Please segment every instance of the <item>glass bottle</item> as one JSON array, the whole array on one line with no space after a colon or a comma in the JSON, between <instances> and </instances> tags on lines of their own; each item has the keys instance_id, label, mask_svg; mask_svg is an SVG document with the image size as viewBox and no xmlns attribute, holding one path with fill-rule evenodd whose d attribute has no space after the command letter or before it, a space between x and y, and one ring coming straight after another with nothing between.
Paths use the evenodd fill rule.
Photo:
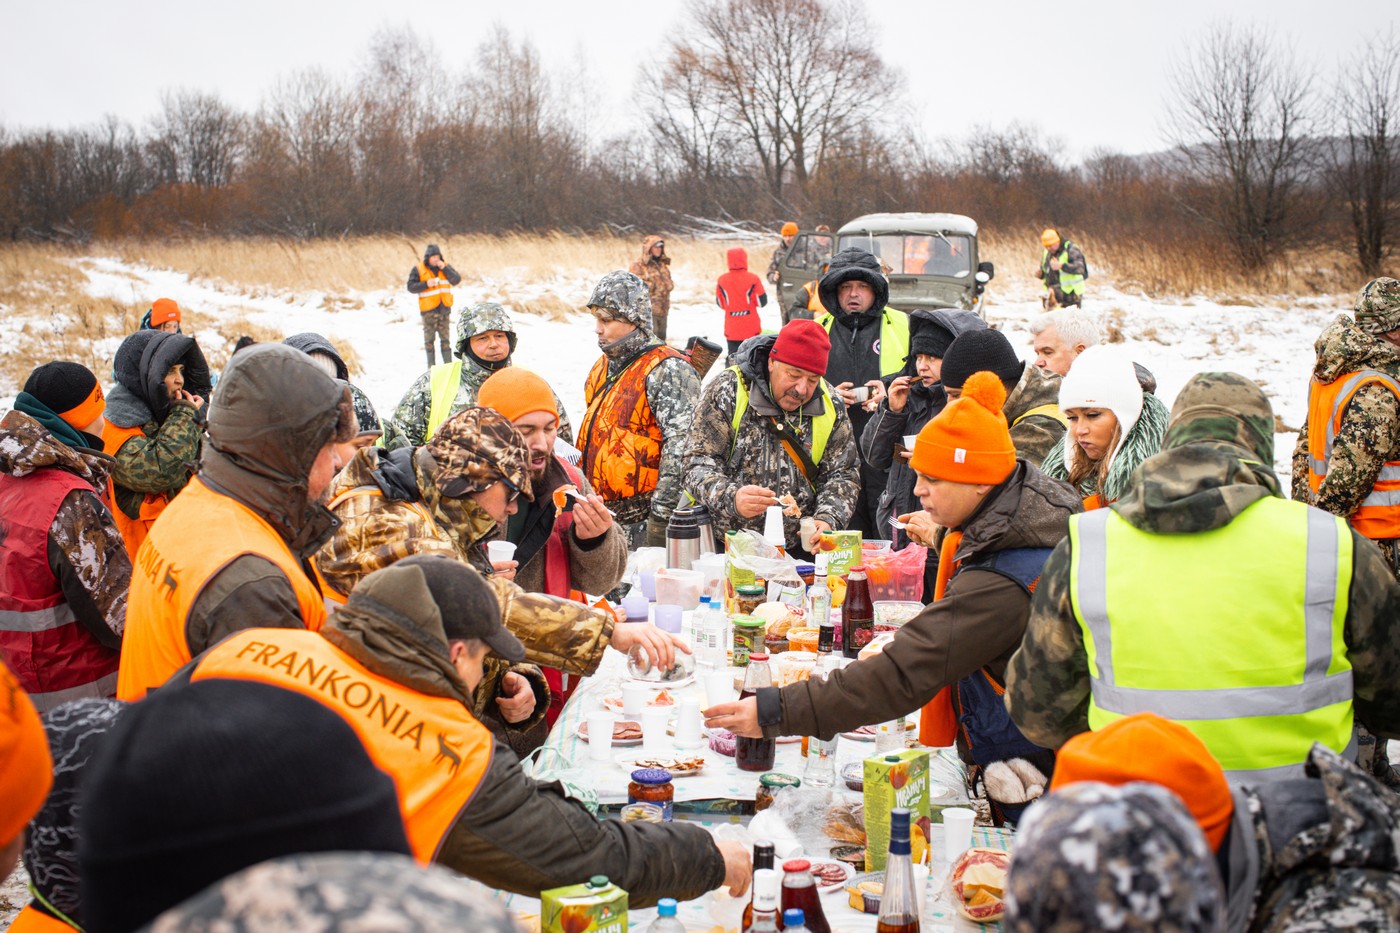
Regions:
<instances>
[{"instance_id":1,"label":"glass bottle","mask_svg":"<svg viewBox=\"0 0 1400 933\"><path fill-rule=\"evenodd\" d=\"M830 787L835 785L835 763L836 747L840 736L834 736L830 741L824 741L816 736L804 736L802 745L805 764L802 779L809 787ZM824 682L829 672L832 659L829 653L819 657L817 665L810 679Z\"/></svg>"},{"instance_id":2,"label":"glass bottle","mask_svg":"<svg viewBox=\"0 0 1400 933\"><path fill-rule=\"evenodd\" d=\"M847 581L847 590L842 609L843 656L847 658L857 658L861 649L870 644L874 636L874 626L873 607L864 566L857 566L850 569Z\"/></svg>"},{"instance_id":3,"label":"glass bottle","mask_svg":"<svg viewBox=\"0 0 1400 933\"><path fill-rule=\"evenodd\" d=\"M738 768L745 771L764 772L772 769L776 753L776 740L769 738L754 739L738 735L736 739L736 763ZM740 699L754 697L759 689L773 686L766 652L750 655Z\"/></svg>"},{"instance_id":4,"label":"glass bottle","mask_svg":"<svg viewBox=\"0 0 1400 933\"><path fill-rule=\"evenodd\" d=\"M813 585L808 589L808 623L818 629L818 656L832 653L834 643L834 628L831 617L832 594L827 583L827 559L825 554L818 554Z\"/></svg>"},{"instance_id":5,"label":"glass bottle","mask_svg":"<svg viewBox=\"0 0 1400 933\"><path fill-rule=\"evenodd\" d=\"M819 899L820 895L810 869L810 862L805 859L796 859L783 862L784 876L782 882L782 907L784 911L795 908L803 911L807 929L815 933L830 933L830 927L825 916Z\"/></svg>"},{"instance_id":6,"label":"glass bottle","mask_svg":"<svg viewBox=\"0 0 1400 933\"><path fill-rule=\"evenodd\" d=\"M780 888L780 880L778 874L773 868L755 870L753 878L753 912L751 918L742 928L742 933L776 933L780 929L778 911Z\"/></svg>"},{"instance_id":7,"label":"glass bottle","mask_svg":"<svg viewBox=\"0 0 1400 933\"><path fill-rule=\"evenodd\" d=\"M891 810L891 826L884 884L877 924L877 933L920 933L920 922L917 894L914 889L910 837L910 809L896 808Z\"/></svg>"},{"instance_id":8,"label":"glass bottle","mask_svg":"<svg viewBox=\"0 0 1400 933\"><path fill-rule=\"evenodd\" d=\"M754 843L753 854L753 866L756 878L759 870L767 869L773 870L775 862L775 847L773 843L767 841L759 840ZM741 928L746 930L751 925L755 908L754 904L757 894L757 887L755 883L751 896L750 902L746 904L743 912Z\"/></svg>"}]
</instances>

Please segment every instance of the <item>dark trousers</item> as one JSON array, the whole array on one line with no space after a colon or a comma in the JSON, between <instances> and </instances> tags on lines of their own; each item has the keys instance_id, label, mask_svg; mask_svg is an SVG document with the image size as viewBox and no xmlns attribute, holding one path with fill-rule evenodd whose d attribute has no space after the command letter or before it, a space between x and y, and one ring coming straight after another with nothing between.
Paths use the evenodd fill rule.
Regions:
<instances>
[{"instance_id":1,"label":"dark trousers","mask_svg":"<svg viewBox=\"0 0 1400 933\"><path fill-rule=\"evenodd\" d=\"M656 337L664 343L667 339L668 313L657 314L653 309L653 332Z\"/></svg>"},{"instance_id":2,"label":"dark trousers","mask_svg":"<svg viewBox=\"0 0 1400 933\"><path fill-rule=\"evenodd\" d=\"M435 365L434 352L434 338L440 343L442 363L451 362L452 354L450 331L451 309L441 306L433 310L421 312L425 354L429 369Z\"/></svg>"}]
</instances>

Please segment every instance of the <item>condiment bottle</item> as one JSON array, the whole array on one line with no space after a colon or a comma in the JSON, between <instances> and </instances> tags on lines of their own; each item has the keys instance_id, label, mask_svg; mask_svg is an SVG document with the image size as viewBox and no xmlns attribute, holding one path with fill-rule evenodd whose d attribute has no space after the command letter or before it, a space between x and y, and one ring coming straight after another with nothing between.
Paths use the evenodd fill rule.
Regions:
<instances>
[{"instance_id":1,"label":"condiment bottle","mask_svg":"<svg viewBox=\"0 0 1400 933\"><path fill-rule=\"evenodd\" d=\"M782 882L782 907L784 911L795 907L803 911L807 928L814 933L830 933L830 928L822 908L817 887L810 870L811 866L807 859L794 859L783 863L784 876Z\"/></svg>"},{"instance_id":2,"label":"condiment bottle","mask_svg":"<svg viewBox=\"0 0 1400 933\"><path fill-rule=\"evenodd\" d=\"M883 890L877 924L877 933L920 933L920 921L917 894L914 889L910 836L910 810L906 808L891 809L891 827Z\"/></svg>"},{"instance_id":3,"label":"condiment bottle","mask_svg":"<svg viewBox=\"0 0 1400 933\"><path fill-rule=\"evenodd\" d=\"M775 845L770 842L761 840L754 843L753 852L753 866L756 880L758 871L763 869L772 870L775 862ZM748 930L752 922L754 913L754 901L757 895L757 886L755 882L749 903L745 905L742 917L742 929Z\"/></svg>"},{"instance_id":4,"label":"condiment bottle","mask_svg":"<svg viewBox=\"0 0 1400 933\"><path fill-rule=\"evenodd\" d=\"M834 644L834 628L831 617L832 594L827 583L827 558L825 554L817 554L814 581L807 594L807 607L809 624L819 631L817 650L819 655L831 654Z\"/></svg>"},{"instance_id":5,"label":"condiment bottle","mask_svg":"<svg viewBox=\"0 0 1400 933\"><path fill-rule=\"evenodd\" d=\"M764 772L772 769L776 752L776 740L767 738L754 739L738 735L736 739L736 763L738 768L745 771ZM772 678L766 653L750 654L740 699L755 696L758 689L772 687Z\"/></svg>"},{"instance_id":6,"label":"condiment bottle","mask_svg":"<svg viewBox=\"0 0 1400 933\"><path fill-rule=\"evenodd\" d=\"M743 933L775 933L779 930L778 919L778 912L780 889L780 880L777 872L771 868L754 870L753 887L752 915L742 928Z\"/></svg>"},{"instance_id":7,"label":"condiment bottle","mask_svg":"<svg viewBox=\"0 0 1400 933\"><path fill-rule=\"evenodd\" d=\"M874 636L873 604L871 600L867 578L863 566L851 567L847 580L847 590L842 609L843 655L847 658L857 658L861 649L870 644Z\"/></svg>"}]
</instances>

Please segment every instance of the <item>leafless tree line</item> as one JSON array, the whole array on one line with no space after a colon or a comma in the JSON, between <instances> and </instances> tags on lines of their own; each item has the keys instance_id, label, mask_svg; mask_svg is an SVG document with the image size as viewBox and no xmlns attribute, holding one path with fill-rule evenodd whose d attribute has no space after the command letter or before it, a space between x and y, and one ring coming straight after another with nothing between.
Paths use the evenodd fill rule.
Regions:
<instances>
[{"instance_id":1,"label":"leafless tree line","mask_svg":"<svg viewBox=\"0 0 1400 933\"><path fill-rule=\"evenodd\" d=\"M599 140L589 127L589 87L498 27L485 38L466 69L453 73L433 46L406 30L376 34L349 79L312 70L286 74L252 113L242 113L210 93L171 91L156 118L139 128L114 118L81 130L0 134L0 232L9 237L273 233L305 237L388 231L673 228L676 216L691 215L766 223L788 219L833 223L873 210L947 210L971 214L985 224L1091 228L1101 235L1198 239L1246 269L1264 267L1298 244L1346 241L1366 275L1377 274L1392 255L1400 200L1400 147L1393 122L1400 109L1400 42L1393 33L1370 39L1325 85L1267 31L1218 24L1182 54L1174 71L1165 129L1173 148L1152 158L1102 151L1076 165L1065 159L1062 144L1026 126L979 128L955 145L935 146L888 130L902 111L902 76L880 59L864 9L852 0L697 0L675 38L639 68L634 132Z\"/></svg>"}]
</instances>

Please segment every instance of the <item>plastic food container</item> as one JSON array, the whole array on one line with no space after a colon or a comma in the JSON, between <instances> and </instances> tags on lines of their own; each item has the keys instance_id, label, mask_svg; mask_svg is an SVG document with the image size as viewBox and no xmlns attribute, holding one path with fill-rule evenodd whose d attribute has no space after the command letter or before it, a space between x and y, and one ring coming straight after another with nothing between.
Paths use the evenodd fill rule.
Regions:
<instances>
[{"instance_id":1,"label":"plastic food container","mask_svg":"<svg viewBox=\"0 0 1400 933\"><path fill-rule=\"evenodd\" d=\"M818 651L819 633L818 628L794 628L789 630L787 638L789 652L809 652L814 654Z\"/></svg>"},{"instance_id":2,"label":"plastic food container","mask_svg":"<svg viewBox=\"0 0 1400 933\"><path fill-rule=\"evenodd\" d=\"M784 787L797 787L801 785L801 780L794 776L777 772L767 772L760 777L759 785L756 791L754 808L756 813L769 808L773 803L777 792Z\"/></svg>"},{"instance_id":3,"label":"plastic food container","mask_svg":"<svg viewBox=\"0 0 1400 933\"><path fill-rule=\"evenodd\" d=\"M658 805L649 803L632 803L623 807L620 812L620 821L626 823L635 822L664 823L663 810Z\"/></svg>"},{"instance_id":4,"label":"plastic food container","mask_svg":"<svg viewBox=\"0 0 1400 933\"><path fill-rule=\"evenodd\" d=\"M888 600L878 600L873 603L874 624L876 632L896 631L925 608L924 604L918 601Z\"/></svg>"},{"instance_id":5,"label":"plastic food container","mask_svg":"<svg viewBox=\"0 0 1400 933\"><path fill-rule=\"evenodd\" d=\"M662 568L655 573L656 603L679 606L683 610L692 610L697 608L704 583L704 575L701 571L670 568Z\"/></svg>"}]
</instances>

